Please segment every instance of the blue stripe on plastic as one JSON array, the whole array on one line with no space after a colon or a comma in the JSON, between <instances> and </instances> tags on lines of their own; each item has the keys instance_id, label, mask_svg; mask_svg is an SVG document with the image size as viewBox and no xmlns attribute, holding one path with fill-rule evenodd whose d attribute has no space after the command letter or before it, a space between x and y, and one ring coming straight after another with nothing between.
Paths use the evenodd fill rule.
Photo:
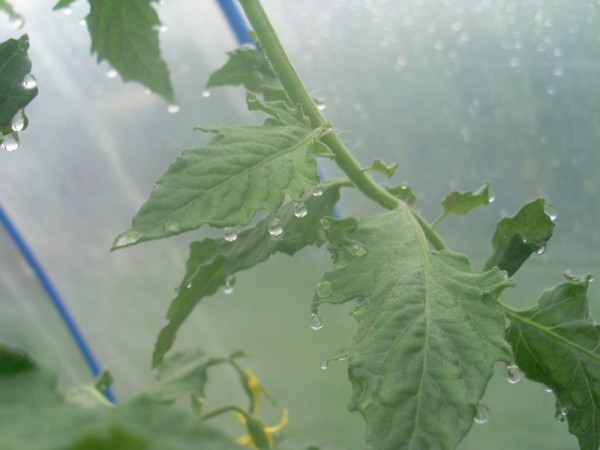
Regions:
<instances>
[{"instance_id":1,"label":"blue stripe on plastic","mask_svg":"<svg viewBox=\"0 0 600 450\"><path fill-rule=\"evenodd\" d=\"M217 1L229 23L230 27L234 33L239 44L254 44L254 41L250 37L248 33L249 27L245 17L237 6L236 0L217 0Z\"/></svg>"},{"instance_id":2,"label":"blue stripe on plastic","mask_svg":"<svg viewBox=\"0 0 600 450\"><path fill-rule=\"evenodd\" d=\"M86 340L66 306L62 298L33 252L4 209L0 206L0 221L35 274L47 295L51 300L75 341L95 377L101 374L102 369ZM116 403L116 397L111 389L107 389L106 396L111 402Z\"/></svg>"}]
</instances>

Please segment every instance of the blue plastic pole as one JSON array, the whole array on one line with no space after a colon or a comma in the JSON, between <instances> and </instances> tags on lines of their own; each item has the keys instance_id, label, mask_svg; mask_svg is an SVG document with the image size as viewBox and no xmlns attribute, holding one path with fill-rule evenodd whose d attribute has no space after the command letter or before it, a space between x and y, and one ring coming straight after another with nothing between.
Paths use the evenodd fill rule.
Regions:
<instances>
[{"instance_id":1,"label":"blue plastic pole","mask_svg":"<svg viewBox=\"0 0 600 450\"><path fill-rule=\"evenodd\" d=\"M254 44L254 41L250 37L248 33L249 27L245 17L238 6L236 0L217 0L231 28L234 33L239 44Z\"/></svg>"},{"instance_id":2,"label":"blue plastic pole","mask_svg":"<svg viewBox=\"0 0 600 450\"><path fill-rule=\"evenodd\" d=\"M94 376L100 375L102 368L92 351L90 347L63 300L61 296L32 250L23 237L2 206L0 204L0 221L4 226L9 235L35 274L46 293L52 302L76 343ZM112 390L108 389L106 392L106 396L111 402L116 403L116 398Z\"/></svg>"}]
</instances>

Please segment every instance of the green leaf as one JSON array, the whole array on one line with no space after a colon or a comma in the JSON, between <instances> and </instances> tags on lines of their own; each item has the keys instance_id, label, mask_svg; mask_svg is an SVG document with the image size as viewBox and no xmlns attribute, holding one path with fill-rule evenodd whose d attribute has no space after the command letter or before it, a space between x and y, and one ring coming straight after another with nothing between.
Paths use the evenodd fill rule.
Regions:
<instances>
[{"instance_id":1,"label":"green leaf","mask_svg":"<svg viewBox=\"0 0 600 450\"><path fill-rule=\"evenodd\" d=\"M15 12L12 6L8 1L4 0L0 0L0 11L4 11L5 12L10 16L12 17L15 13Z\"/></svg>"},{"instance_id":2,"label":"green leaf","mask_svg":"<svg viewBox=\"0 0 600 450\"><path fill-rule=\"evenodd\" d=\"M78 0L59 0L53 8L53 11L57 11L62 9L69 8L72 4L76 2Z\"/></svg>"},{"instance_id":3,"label":"green leaf","mask_svg":"<svg viewBox=\"0 0 600 450\"><path fill-rule=\"evenodd\" d=\"M134 80L140 82L149 89L162 96L171 103L175 100L168 69L161 56L157 27L161 26L158 16L152 4L155 0L89 0L90 6L90 12L86 19L92 42L91 51L97 55L98 62L106 60L116 69L124 80Z\"/></svg>"},{"instance_id":4,"label":"green leaf","mask_svg":"<svg viewBox=\"0 0 600 450\"><path fill-rule=\"evenodd\" d=\"M398 166L397 163L387 166L381 159L377 159L373 161L372 165L364 170L376 172L384 175L389 178L393 176Z\"/></svg>"},{"instance_id":5,"label":"green leaf","mask_svg":"<svg viewBox=\"0 0 600 450\"><path fill-rule=\"evenodd\" d=\"M228 281L233 284L232 278L236 272L250 268L266 260L274 253L281 252L291 255L305 247L318 242L321 225L320 219L324 216L331 215L335 204L339 199L339 189L346 182L331 182L323 185L323 194L318 197L312 196L301 205L290 201L276 214L283 230L282 234L275 238L271 237L268 231L271 219L267 218L259 222L253 227L238 234L229 235L229 239L235 238L234 243L223 239L213 239L209 238L191 244L186 273L179 287L177 297L172 301L167 314L168 324L162 329L157 340L153 356L153 367L157 366L173 344L178 330L198 303L204 298L215 293ZM307 214L303 217L296 217L298 206L305 206Z\"/></svg>"},{"instance_id":6,"label":"green leaf","mask_svg":"<svg viewBox=\"0 0 600 450\"><path fill-rule=\"evenodd\" d=\"M0 380L6 377L10 377L36 368L37 366L33 360L26 354L20 351L1 344L0 345Z\"/></svg>"},{"instance_id":7,"label":"green leaf","mask_svg":"<svg viewBox=\"0 0 600 450\"><path fill-rule=\"evenodd\" d=\"M494 266L506 271L511 277L529 257L533 252L544 252L547 241L552 237L554 225L552 218L544 199L539 198L523 206L514 217L502 219L498 224L492 240L493 252L484 267L486 271Z\"/></svg>"},{"instance_id":8,"label":"green leaf","mask_svg":"<svg viewBox=\"0 0 600 450\"><path fill-rule=\"evenodd\" d=\"M351 312L358 322L358 327L348 352L349 377L354 391L348 408L360 412L366 421L368 448L380 450L415 449L454 449L472 425L478 403L493 372L494 363L499 360L506 361L510 354L508 346L504 339L504 316L493 299L511 282L497 269L480 274L473 273L468 261L464 256L447 251L430 252L417 222L409 211L402 209L362 219L357 226L329 244L335 259L341 261L333 272L327 273L317 285L313 306L315 315L321 303L341 304L353 300L360 302Z\"/></svg>"},{"instance_id":9,"label":"green leaf","mask_svg":"<svg viewBox=\"0 0 600 450\"><path fill-rule=\"evenodd\" d=\"M249 101L254 109L262 109L274 115L261 126L226 127L210 130L218 135L204 146L185 150L159 179L149 198L133 219L132 229L118 237L114 244L114 249L153 239L163 238L198 228L205 224L220 228L246 224L262 209L274 213L281 207L286 194L295 199L300 198L308 185L316 185L319 181L315 156L326 155L327 149L318 139L329 131L321 129L311 130L300 111L288 109L283 103L261 104L254 96L250 96Z\"/></svg>"},{"instance_id":10,"label":"green leaf","mask_svg":"<svg viewBox=\"0 0 600 450\"><path fill-rule=\"evenodd\" d=\"M506 314L511 323L507 331L507 339L512 346L517 364L529 379L543 383L552 389L557 397L557 418L564 420L564 416L560 413L563 408L569 425L569 432L577 436L581 450L598 450L600 442L600 327L593 322L588 309L587 291L591 276L579 278L567 274L567 281L543 292L540 297L536 306L523 311L506 310Z\"/></svg>"},{"instance_id":11,"label":"green leaf","mask_svg":"<svg viewBox=\"0 0 600 450\"><path fill-rule=\"evenodd\" d=\"M202 350L194 349L175 353L160 364L157 368L157 381L147 390L138 397L138 400L169 404L182 396L193 395L200 398L204 398L205 385L208 379L207 372L208 368L226 362L227 358L214 358L208 357Z\"/></svg>"},{"instance_id":12,"label":"green leaf","mask_svg":"<svg viewBox=\"0 0 600 450\"><path fill-rule=\"evenodd\" d=\"M114 405L106 398L106 391L113 381L112 375L107 371L103 371L100 375L94 382L72 388L67 391L66 397L68 401L87 408L101 406L106 407L110 407Z\"/></svg>"},{"instance_id":13,"label":"green leaf","mask_svg":"<svg viewBox=\"0 0 600 450\"><path fill-rule=\"evenodd\" d=\"M397 185L395 186L386 186L386 189L389 193L403 201L409 205L413 205L416 201L416 197L410 187L406 185Z\"/></svg>"},{"instance_id":14,"label":"green leaf","mask_svg":"<svg viewBox=\"0 0 600 450\"><path fill-rule=\"evenodd\" d=\"M442 219L449 215L456 214L465 214L475 207L488 204L492 202L494 198L491 189L490 183L486 181L482 186L475 191L469 191L465 192L455 191L451 192L442 202L442 204L444 211L442 215L435 223L439 223Z\"/></svg>"},{"instance_id":15,"label":"green leaf","mask_svg":"<svg viewBox=\"0 0 600 450\"><path fill-rule=\"evenodd\" d=\"M238 446L218 430L189 414L163 407L150 402L132 402L121 407L99 408L85 408L68 402L57 392L55 377L45 371L34 370L0 381L0 448L14 450L54 450L58 449L75 450L111 449L116 450L156 449L167 450L196 450L200 448L215 450L239 450Z\"/></svg>"},{"instance_id":16,"label":"green leaf","mask_svg":"<svg viewBox=\"0 0 600 450\"><path fill-rule=\"evenodd\" d=\"M31 68L31 64L27 52L29 48L29 36L25 34L18 39L10 39L0 44L0 130L5 136L13 132L12 126L14 118L36 97L38 90L30 74ZM22 130L26 125L26 120L23 124Z\"/></svg>"},{"instance_id":17,"label":"green leaf","mask_svg":"<svg viewBox=\"0 0 600 450\"><path fill-rule=\"evenodd\" d=\"M264 94L267 100L286 100L287 98L280 83L275 76L261 49L250 45L245 45L232 52L228 52L229 59L223 67L212 73L207 83L207 88L229 85L241 85L252 92Z\"/></svg>"}]
</instances>

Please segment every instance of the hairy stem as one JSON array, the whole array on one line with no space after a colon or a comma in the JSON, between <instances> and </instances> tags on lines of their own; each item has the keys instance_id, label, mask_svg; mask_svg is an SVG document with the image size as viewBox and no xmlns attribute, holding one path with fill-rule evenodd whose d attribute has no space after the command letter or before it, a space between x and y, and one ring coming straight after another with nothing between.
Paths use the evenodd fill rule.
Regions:
<instances>
[{"instance_id":1,"label":"hairy stem","mask_svg":"<svg viewBox=\"0 0 600 450\"><path fill-rule=\"evenodd\" d=\"M241 5L271 66L273 71L279 80L291 102L295 105L300 105L303 111L309 119L313 128L327 127L328 123L309 94L289 59L259 0L240 0ZM390 194L374 181L362 169L359 163L339 138L335 132L330 132L321 138L322 142L328 146L333 153L337 164L345 173L359 190L368 197L386 209L405 208L409 207L406 203ZM413 214L422 228L427 238L438 251L446 247L437 234L417 212L411 209Z\"/></svg>"}]
</instances>

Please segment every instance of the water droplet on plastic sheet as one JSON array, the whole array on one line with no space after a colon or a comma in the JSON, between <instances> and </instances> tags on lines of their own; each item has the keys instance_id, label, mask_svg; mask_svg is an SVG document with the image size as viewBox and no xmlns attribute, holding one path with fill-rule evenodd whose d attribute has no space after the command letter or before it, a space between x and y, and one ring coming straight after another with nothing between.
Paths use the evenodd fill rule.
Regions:
<instances>
[{"instance_id":1,"label":"water droplet on plastic sheet","mask_svg":"<svg viewBox=\"0 0 600 450\"><path fill-rule=\"evenodd\" d=\"M554 392L552 388L548 387L545 387L544 391L547 393L553 394L552 393Z\"/></svg>"},{"instance_id":2,"label":"water droplet on plastic sheet","mask_svg":"<svg viewBox=\"0 0 600 450\"><path fill-rule=\"evenodd\" d=\"M202 97L207 98L209 98L211 95L211 91L209 90L204 90L202 93Z\"/></svg>"},{"instance_id":3,"label":"water droplet on plastic sheet","mask_svg":"<svg viewBox=\"0 0 600 450\"><path fill-rule=\"evenodd\" d=\"M277 218L273 218L269 221L268 228L268 232L271 236L275 237L280 236L283 232L283 228L281 224L281 221Z\"/></svg>"},{"instance_id":4,"label":"water droplet on plastic sheet","mask_svg":"<svg viewBox=\"0 0 600 450\"><path fill-rule=\"evenodd\" d=\"M225 241L229 242L233 242L237 240L238 235L236 230L231 227L229 227L224 229L224 237Z\"/></svg>"},{"instance_id":5,"label":"water droplet on plastic sheet","mask_svg":"<svg viewBox=\"0 0 600 450\"><path fill-rule=\"evenodd\" d=\"M506 376L507 380L510 384L514 384L518 383L521 379L522 377L521 372L518 366L514 364L511 364L506 367Z\"/></svg>"},{"instance_id":6,"label":"water droplet on plastic sheet","mask_svg":"<svg viewBox=\"0 0 600 450\"><path fill-rule=\"evenodd\" d=\"M310 316L309 321L309 325L311 329L316 330L320 330L323 326L323 320L320 315L316 313L312 313Z\"/></svg>"},{"instance_id":7,"label":"water droplet on plastic sheet","mask_svg":"<svg viewBox=\"0 0 600 450\"><path fill-rule=\"evenodd\" d=\"M33 89L37 87L37 82L35 78L32 74L27 74L23 79L22 83L22 87L25 89L29 90Z\"/></svg>"},{"instance_id":8,"label":"water droplet on plastic sheet","mask_svg":"<svg viewBox=\"0 0 600 450\"><path fill-rule=\"evenodd\" d=\"M312 194L314 197L318 197L322 196L323 192L322 186L321 185L317 185L313 188L312 193Z\"/></svg>"},{"instance_id":9,"label":"water droplet on plastic sheet","mask_svg":"<svg viewBox=\"0 0 600 450\"><path fill-rule=\"evenodd\" d=\"M546 245L545 244L541 246L536 252L537 255L541 255L545 253L546 249Z\"/></svg>"},{"instance_id":10,"label":"water droplet on plastic sheet","mask_svg":"<svg viewBox=\"0 0 600 450\"><path fill-rule=\"evenodd\" d=\"M331 296L333 291L331 282L327 280L323 279L316 284L316 289L315 289L318 297L321 298L326 298Z\"/></svg>"},{"instance_id":11,"label":"water droplet on plastic sheet","mask_svg":"<svg viewBox=\"0 0 600 450\"><path fill-rule=\"evenodd\" d=\"M320 111L324 111L326 108L326 104L322 103L320 103L317 105L317 109Z\"/></svg>"},{"instance_id":12,"label":"water droplet on plastic sheet","mask_svg":"<svg viewBox=\"0 0 600 450\"><path fill-rule=\"evenodd\" d=\"M178 113L180 110L180 106L176 104L171 104L167 106L167 110L169 113L174 114Z\"/></svg>"},{"instance_id":13,"label":"water droplet on plastic sheet","mask_svg":"<svg viewBox=\"0 0 600 450\"><path fill-rule=\"evenodd\" d=\"M62 9L62 13L67 16L71 15L73 11L72 10L70 7L67 7Z\"/></svg>"},{"instance_id":14,"label":"water droplet on plastic sheet","mask_svg":"<svg viewBox=\"0 0 600 450\"><path fill-rule=\"evenodd\" d=\"M302 218L306 216L308 212L306 205L302 201L298 202L294 205L294 216L298 218Z\"/></svg>"},{"instance_id":15,"label":"water droplet on plastic sheet","mask_svg":"<svg viewBox=\"0 0 600 450\"><path fill-rule=\"evenodd\" d=\"M109 69L106 74L108 78L116 78L118 74L117 70L115 69Z\"/></svg>"},{"instance_id":16,"label":"water droplet on plastic sheet","mask_svg":"<svg viewBox=\"0 0 600 450\"><path fill-rule=\"evenodd\" d=\"M22 28L24 24L24 20L20 15L16 14L11 14L9 18L9 23L12 28L16 30Z\"/></svg>"},{"instance_id":17,"label":"water droplet on plastic sheet","mask_svg":"<svg viewBox=\"0 0 600 450\"><path fill-rule=\"evenodd\" d=\"M328 362L327 360L323 360L320 365L320 368L324 370L328 369Z\"/></svg>"},{"instance_id":18,"label":"water droplet on plastic sheet","mask_svg":"<svg viewBox=\"0 0 600 450\"><path fill-rule=\"evenodd\" d=\"M480 403L477 406L476 414L474 418L474 422L477 424L484 424L488 422L489 420L489 410L484 404Z\"/></svg>"}]
</instances>

